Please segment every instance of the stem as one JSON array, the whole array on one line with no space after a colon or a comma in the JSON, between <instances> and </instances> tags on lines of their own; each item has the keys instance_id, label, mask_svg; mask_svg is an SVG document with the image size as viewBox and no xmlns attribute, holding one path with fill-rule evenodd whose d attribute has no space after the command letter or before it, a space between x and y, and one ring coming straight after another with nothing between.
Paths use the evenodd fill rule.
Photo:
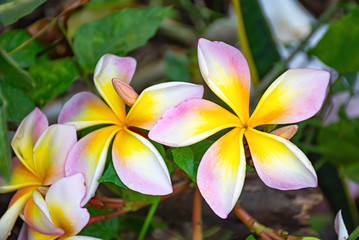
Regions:
<instances>
[{"instance_id":1,"label":"stem","mask_svg":"<svg viewBox=\"0 0 359 240\"><path fill-rule=\"evenodd\" d=\"M87 225L86 226L90 225L90 224L107 220L111 218L119 216L132 211L136 211L150 204L146 202L124 202L123 206L116 209L111 213L93 216L90 219ZM188 188L191 181L187 180L178 183L173 186L173 191L171 194L167 195L161 197L160 200L161 201L178 193ZM103 208L103 204L99 204L99 200L95 201L97 200L93 201L101 207L99 208ZM112 199L113 202L115 200L111 198L101 197L97 196L97 198L107 199ZM123 201L122 199L118 199L117 201Z\"/></svg>"},{"instance_id":2,"label":"stem","mask_svg":"<svg viewBox=\"0 0 359 240\"><path fill-rule=\"evenodd\" d=\"M202 232L202 213L201 196L198 188L196 186L195 192L194 190L193 209L192 225L193 231L193 240L201 240L203 239Z\"/></svg>"},{"instance_id":3,"label":"stem","mask_svg":"<svg viewBox=\"0 0 359 240\"><path fill-rule=\"evenodd\" d=\"M354 240L358 238L359 236L359 227L357 227L350 235L347 240Z\"/></svg>"},{"instance_id":4,"label":"stem","mask_svg":"<svg viewBox=\"0 0 359 240\"><path fill-rule=\"evenodd\" d=\"M9 53L7 54L12 55L21 50L34 40L45 32L45 31L56 23L58 19L58 17L55 17L52 21L45 26L39 31L35 34L29 39L24 42L16 48L9 52Z\"/></svg>"},{"instance_id":5,"label":"stem","mask_svg":"<svg viewBox=\"0 0 359 240\"><path fill-rule=\"evenodd\" d=\"M121 209L116 211L115 211L111 213L107 214L92 216L86 226L87 226L94 223L104 221L112 218L115 217L122 215L130 211L131 210L125 210Z\"/></svg>"},{"instance_id":6,"label":"stem","mask_svg":"<svg viewBox=\"0 0 359 240\"><path fill-rule=\"evenodd\" d=\"M157 208L160 201L160 199L159 197L155 203L154 202L150 209L144 223L142 227L139 235L138 240L143 240L145 236L150 224L154 214Z\"/></svg>"},{"instance_id":7,"label":"stem","mask_svg":"<svg viewBox=\"0 0 359 240\"><path fill-rule=\"evenodd\" d=\"M239 206L239 204L236 204L233 210L239 219L252 231L253 231L263 239L266 240L283 240L283 238L279 237L273 230L273 229L268 228L260 223L249 215L244 209Z\"/></svg>"},{"instance_id":8,"label":"stem","mask_svg":"<svg viewBox=\"0 0 359 240\"><path fill-rule=\"evenodd\" d=\"M240 0L232 0L232 4L237 18L237 24L238 38L240 42L241 48L248 63L250 69L252 82L254 87L256 87L259 83L259 77L255 64L254 60L249 44L247 36L243 18L240 4Z\"/></svg>"}]
</instances>

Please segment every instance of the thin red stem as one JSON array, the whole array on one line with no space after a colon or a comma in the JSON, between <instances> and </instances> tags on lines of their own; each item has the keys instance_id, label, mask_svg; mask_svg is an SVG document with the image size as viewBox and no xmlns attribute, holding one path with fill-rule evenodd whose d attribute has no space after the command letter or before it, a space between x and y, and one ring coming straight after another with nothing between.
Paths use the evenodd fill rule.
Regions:
<instances>
[{"instance_id":1,"label":"thin red stem","mask_svg":"<svg viewBox=\"0 0 359 240\"><path fill-rule=\"evenodd\" d=\"M233 210L237 216L247 227L265 240L283 240L283 238L282 238L276 234L273 230L261 224L247 213L246 211L237 204L234 208Z\"/></svg>"},{"instance_id":2,"label":"thin red stem","mask_svg":"<svg viewBox=\"0 0 359 240\"><path fill-rule=\"evenodd\" d=\"M104 208L106 206L120 206L112 212L107 214L103 214L94 216L91 217L87 225L97 222L105 221L105 220L122 215L131 211L136 211L148 205L149 205L149 203L143 202L130 202L126 203L123 199L109 198L100 196L96 196L89 201L89 205L90 204L96 207L96 205L100 206L100 208ZM189 179L181 182L174 185L173 187L173 191L171 194L167 195L161 197L161 201L178 193L188 188L190 183ZM105 202L109 200L109 203Z\"/></svg>"},{"instance_id":3,"label":"thin red stem","mask_svg":"<svg viewBox=\"0 0 359 240\"><path fill-rule=\"evenodd\" d=\"M196 188L194 192L193 205L193 206L192 229L193 227L193 240L201 240L203 239L202 232L202 211L201 196L199 191L197 187Z\"/></svg>"}]
</instances>

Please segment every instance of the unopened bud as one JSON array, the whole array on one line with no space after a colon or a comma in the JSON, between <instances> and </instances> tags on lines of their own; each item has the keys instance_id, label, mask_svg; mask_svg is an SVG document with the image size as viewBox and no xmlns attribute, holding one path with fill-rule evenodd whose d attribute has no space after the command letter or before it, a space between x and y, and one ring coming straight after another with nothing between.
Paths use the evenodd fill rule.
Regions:
<instances>
[{"instance_id":1,"label":"unopened bud","mask_svg":"<svg viewBox=\"0 0 359 240\"><path fill-rule=\"evenodd\" d=\"M134 103L138 97L138 95L134 89L129 85L119 79L115 78L113 78L112 81L113 86L118 95L122 98L125 104L131 107Z\"/></svg>"},{"instance_id":2,"label":"unopened bud","mask_svg":"<svg viewBox=\"0 0 359 240\"><path fill-rule=\"evenodd\" d=\"M289 140L290 139L295 135L298 129L298 125L290 125L285 127L279 128L271 132L273 134L284 138Z\"/></svg>"}]
</instances>

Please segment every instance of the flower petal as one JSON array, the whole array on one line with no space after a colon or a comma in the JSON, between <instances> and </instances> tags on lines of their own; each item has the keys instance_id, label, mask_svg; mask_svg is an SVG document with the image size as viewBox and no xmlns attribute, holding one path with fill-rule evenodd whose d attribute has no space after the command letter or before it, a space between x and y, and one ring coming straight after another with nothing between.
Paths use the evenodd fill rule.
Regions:
<instances>
[{"instance_id":1,"label":"flower petal","mask_svg":"<svg viewBox=\"0 0 359 240\"><path fill-rule=\"evenodd\" d=\"M338 235L338 240L346 240L349 236L348 232L344 223L342 215L342 209L341 211L340 209L335 218L334 224L334 228L336 232Z\"/></svg>"},{"instance_id":2,"label":"flower petal","mask_svg":"<svg viewBox=\"0 0 359 240\"><path fill-rule=\"evenodd\" d=\"M85 180L82 174L79 173L71 176L63 178L55 182L49 189L46 195L46 202L53 221L56 226L60 227L65 230L66 236L73 236L80 232L86 225L88 223L90 216L86 208L81 208L81 202L86 193Z\"/></svg>"},{"instance_id":3,"label":"flower petal","mask_svg":"<svg viewBox=\"0 0 359 240\"><path fill-rule=\"evenodd\" d=\"M245 133L245 134L254 164L256 170L259 176L266 185L270 187L282 190L293 190L308 187L317 187L317 177L314 169L311 163L302 151L295 145L289 141L281 137L275 135L262 132L249 128Z\"/></svg>"},{"instance_id":4,"label":"flower petal","mask_svg":"<svg viewBox=\"0 0 359 240\"><path fill-rule=\"evenodd\" d=\"M202 195L213 211L222 218L226 218L235 205L242 190L245 176L246 166L246 161L243 143L243 135L244 129L235 128L215 142L207 151L204 155L199 166L197 176L197 181L198 187Z\"/></svg>"},{"instance_id":5,"label":"flower petal","mask_svg":"<svg viewBox=\"0 0 359 240\"><path fill-rule=\"evenodd\" d=\"M4 193L13 191L17 189L29 186L32 186L41 185L42 181L22 164L17 157L14 157L12 162L12 166L11 177L10 182L6 182L3 178L0 177L0 193Z\"/></svg>"},{"instance_id":6,"label":"flower petal","mask_svg":"<svg viewBox=\"0 0 359 240\"><path fill-rule=\"evenodd\" d=\"M138 134L126 129L124 129L117 134L114 141L112 151L113 162L116 172L123 183L129 188L144 194L157 195L165 195L172 192L171 180L165 163L159 152L157 150L148 140Z\"/></svg>"},{"instance_id":7,"label":"flower petal","mask_svg":"<svg viewBox=\"0 0 359 240\"><path fill-rule=\"evenodd\" d=\"M199 66L203 77L207 84L216 95L229 105L244 123L249 119L249 105L250 83L250 74L249 67L245 58L239 50L222 42L212 42L205 39L200 39L198 45L198 54Z\"/></svg>"},{"instance_id":8,"label":"flower petal","mask_svg":"<svg viewBox=\"0 0 359 240\"><path fill-rule=\"evenodd\" d=\"M152 86L144 90L137 99L131 109L127 116L127 121L128 125L150 130L160 118L166 110L174 106L187 99L192 98L203 98L203 86L189 83L175 82L169 82Z\"/></svg>"},{"instance_id":9,"label":"flower petal","mask_svg":"<svg viewBox=\"0 0 359 240\"><path fill-rule=\"evenodd\" d=\"M48 122L46 116L37 108L36 108L23 119L15 134L11 143L11 145L16 155L26 168L34 174L37 175L36 171L33 158L33 148L36 142L39 137L45 130L48 126Z\"/></svg>"},{"instance_id":10,"label":"flower petal","mask_svg":"<svg viewBox=\"0 0 359 240\"><path fill-rule=\"evenodd\" d=\"M22 211L27 201L31 198L32 192L35 188L24 188L19 191L15 194L13 198L14 200L13 202L2 216L0 219L0 239L7 239L7 238L11 233L11 231L19 215Z\"/></svg>"},{"instance_id":11,"label":"flower petal","mask_svg":"<svg viewBox=\"0 0 359 240\"><path fill-rule=\"evenodd\" d=\"M136 59L129 57L120 57L110 54L104 54L98 62L95 69L94 76L94 82L96 87L98 91L102 97L116 114L120 120L125 119L126 114L125 111L125 106L122 100L116 92L113 87L112 83L112 79L116 78L120 79L126 83L129 84L135 71L136 65Z\"/></svg>"},{"instance_id":12,"label":"flower petal","mask_svg":"<svg viewBox=\"0 0 359 240\"><path fill-rule=\"evenodd\" d=\"M260 125L267 124L287 124L302 121L311 117L317 113L321 107L325 97L326 91L329 81L330 75L327 71L312 69L290 69L273 82L263 95L259 102L247 125L253 128Z\"/></svg>"},{"instance_id":13,"label":"flower petal","mask_svg":"<svg viewBox=\"0 0 359 240\"><path fill-rule=\"evenodd\" d=\"M110 143L117 131L119 131L119 126L109 126L92 132L79 140L74 146L71 150L68 156L65 167L65 175L69 176L73 175L77 173L81 173L85 176L87 191L85 196L82 202L82 206L86 204L89 199L94 196L96 190L99 184L98 181L102 174L106 162L107 154Z\"/></svg>"},{"instance_id":14,"label":"flower petal","mask_svg":"<svg viewBox=\"0 0 359 240\"><path fill-rule=\"evenodd\" d=\"M76 129L74 125L69 125L55 124L46 129L46 131L41 135L36 144L34 148L34 157L36 168L43 182L43 185L50 185L57 180L65 176L65 162L70 149L74 146L77 141Z\"/></svg>"},{"instance_id":15,"label":"flower petal","mask_svg":"<svg viewBox=\"0 0 359 240\"><path fill-rule=\"evenodd\" d=\"M52 213L50 213L47 205L44 199L41 194L37 191L33 191L32 196L27 203L24 210L24 215L25 221L31 228L40 233L48 235L62 235L66 232L64 230L54 225Z\"/></svg>"},{"instance_id":16,"label":"flower petal","mask_svg":"<svg viewBox=\"0 0 359 240\"><path fill-rule=\"evenodd\" d=\"M102 124L116 124L120 122L120 120L108 106L98 97L92 93L88 92L81 92L76 94L70 99L65 103L59 115L58 122L61 124L72 124L76 126L77 130L80 130L92 126Z\"/></svg>"},{"instance_id":17,"label":"flower petal","mask_svg":"<svg viewBox=\"0 0 359 240\"><path fill-rule=\"evenodd\" d=\"M103 240L101 239L92 237L84 236L73 236L71 237L65 238L65 240Z\"/></svg>"},{"instance_id":18,"label":"flower petal","mask_svg":"<svg viewBox=\"0 0 359 240\"><path fill-rule=\"evenodd\" d=\"M190 145L200 141L221 130L227 128L241 125L239 118L225 109L214 103L203 99L188 99L173 107L166 111L162 117L152 129L149 133L149 138L155 141L169 146L173 146L177 147Z\"/></svg>"},{"instance_id":19,"label":"flower petal","mask_svg":"<svg viewBox=\"0 0 359 240\"><path fill-rule=\"evenodd\" d=\"M51 240L58 239L59 235L48 235L42 234L36 231L31 228L25 223L23 223L19 236L17 240Z\"/></svg>"},{"instance_id":20,"label":"flower petal","mask_svg":"<svg viewBox=\"0 0 359 240\"><path fill-rule=\"evenodd\" d=\"M287 126L276 129L270 133L272 134L282 137L289 140L290 139L297 133L298 129L298 125L291 125Z\"/></svg>"}]
</instances>

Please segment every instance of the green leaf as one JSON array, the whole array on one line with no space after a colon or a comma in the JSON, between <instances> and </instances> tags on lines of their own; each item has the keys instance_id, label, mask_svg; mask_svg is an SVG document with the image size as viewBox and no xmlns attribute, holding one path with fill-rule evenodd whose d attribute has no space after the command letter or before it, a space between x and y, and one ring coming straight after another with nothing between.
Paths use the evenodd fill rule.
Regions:
<instances>
[{"instance_id":1,"label":"green leaf","mask_svg":"<svg viewBox=\"0 0 359 240\"><path fill-rule=\"evenodd\" d=\"M342 176L340 177L345 177L350 179L354 181L359 184L359 160L357 163L346 165L343 166L343 170L340 175Z\"/></svg>"},{"instance_id":2,"label":"green leaf","mask_svg":"<svg viewBox=\"0 0 359 240\"><path fill-rule=\"evenodd\" d=\"M33 66L28 71L35 81L35 87L32 93L32 98L38 105L43 105L49 100L64 92L73 82L79 75L76 63L73 59L69 57L51 61L45 61L40 64Z\"/></svg>"},{"instance_id":3,"label":"green leaf","mask_svg":"<svg viewBox=\"0 0 359 240\"><path fill-rule=\"evenodd\" d=\"M182 147L180 148L172 148L172 153L174 161L183 171L187 173L187 174L191 179L191 180L195 182L196 180L196 174L194 170L194 155L190 147Z\"/></svg>"},{"instance_id":4,"label":"green leaf","mask_svg":"<svg viewBox=\"0 0 359 240\"><path fill-rule=\"evenodd\" d=\"M240 0L235 1L240 1L244 22L245 27L250 47L255 63L259 76L262 77L271 69L273 68L276 63L281 61L281 59L275 44L268 25L264 17L260 6L257 0L252 1Z\"/></svg>"},{"instance_id":5,"label":"green leaf","mask_svg":"<svg viewBox=\"0 0 359 240\"><path fill-rule=\"evenodd\" d=\"M29 90L33 88L34 84L33 80L30 75L19 66L0 46L0 78L4 81L12 85L14 85L20 88Z\"/></svg>"},{"instance_id":6,"label":"green leaf","mask_svg":"<svg viewBox=\"0 0 359 240\"><path fill-rule=\"evenodd\" d=\"M27 15L37 8L39 6L45 2L47 1L45 0L9 0L5 1L1 1L2 3L0 6L0 22L1 22L6 26L11 24L15 22L22 17Z\"/></svg>"},{"instance_id":7,"label":"green leaf","mask_svg":"<svg viewBox=\"0 0 359 240\"><path fill-rule=\"evenodd\" d=\"M208 149L214 142L213 140L206 139L202 141L192 145L190 147L192 150L194 157L194 172L196 176L197 174L197 170L200 162L203 156ZM195 178L196 180L196 177Z\"/></svg>"},{"instance_id":8,"label":"green leaf","mask_svg":"<svg viewBox=\"0 0 359 240\"><path fill-rule=\"evenodd\" d=\"M46 48L36 40L34 40L25 47L11 56L11 58L15 60L22 68L27 68L31 66L35 65L37 56L36 55L41 51ZM27 33L25 29L15 29L17 30L12 30L0 35L0 46L5 50L3 51L9 52L13 50L19 46L27 40L32 37Z\"/></svg>"},{"instance_id":9,"label":"green leaf","mask_svg":"<svg viewBox=\"0 0 359 240\"><path fill-rule=\"evenodd\" d=\"M104 240L121 239L118 235L119 235L120 226L118 217L114 217L104 221L94 223L87 226L81 231L79 235L95 237L100 238ZM107 214L111 212L111 210L96 209L95 207L89 206L87 207L92 217L93 216L94 216L102 214Z\"/></svg>"},{"instance_id":10,"label":"green leaf","mask_svg":"<svg viewBox=\"0 0 359 240\"><path fill-rule=\"evenodd\" d=\"M168 170L170 175L171 175L173 171L177 168L177 166L174 162L173 160L173 156L171 150L171 149L166 152L166 158L164 159Z\"/></svg>"},{"instance_id":11,"label":"green leaf","mask_svg":"<svg viewBox=\"0 0 359 240\"><path fill-rule=\"evenodd\" d=\"M128 189L120 188L119 191L121 192L120 196L127 202L145 202L153 204L157 202L160 197L161 196L145 195L135 191Z\"/></svg>"},{"instance_id":12,"label":"green leaf","mask_svg":"<svg viewBox=\"0 0 359 240\"><path fill-rule=\"evenodd\" d=\"M99 182L109 182L113 183L118 186L123 188L128 189L122 182L118 176L117 173L114 168L112 161L109 164L109 165L102 177L99 180Z\"/></svg>"},{"instance_id":13,"label":"green leaf","mask_svg":"<svg viewBox=\"0 0 359 240\"><path fill-rule=\"evenodd\" d=\"M7 103L6 106L6 115L8 120L17 122L21 122L23 118L35 108L35 105L31 99L21 90L10 85L8 85L4 82L0 84L0 90L3 96Z\"/></svg>"},{"instance_id":14,"label":"green leaf","mask_svg":"<svg viewBox=\"0 0 359 240\"><path fill-rule=\"evenodd\" d=\"M123 56L130 51L135 49L143 45L154 35L162 20L166 16L171 12L169 8L163 8L155 6L152 6L140 9L125 9L111 14L98 20L87 23L79 27L75 33L73 49L76 56L81 66L88 72L93 72L96 63L103 54L110 53Z\"/></svg>"},{"instance_id":15,"label":"green leaf","mask_svg":"<svg viewBox=\"0 0 359 240\"><path fill-rule=\"evenodd\" d=\"M8 182L10 179L10 173L12 162L11 164L10 146L8 142L7 126L6 121L6 102L3 98L3 97L0 91L0 173Z\"/></svg>"},{"instance_id":16,"label":"green leaf","mask_svg":"<svg viewBox=\"0 0 359 240\"><path fill-rule=\"evenodd\" d=\"M358 149L359 143L359 122L351 122L347 120L343 120L341 121L321 128L319 133L318 140L318 144L325 157L337 166L346 165L351 164L358 163L359 157L359 153ZM340 151L337 150L340 149Z\"/></svg>"},{"instance_id":17,"label":"green leaf","mask_svg":"<svg viewBox=\"0 0 359 240\"><path fill-rule=\"evenodd\" d=\"M314 48L309 51L309 53L318 57L322 61L329 66L337 70L342 73L359 71L359 46L358 42L359 36L359 7L357 7L348 14L344 16L336 22L332 24L322 38Z\"/></svg>"},{"instance_id":18,"label":"green leaf","mask_svg":"<svg viewBox=\"0 0 359 240\"><path fill-rule=\"evenodd\" d=\"M189 64L189 59L184 55L179 55L172 52L167 52L165 55L166 67L165 71L166 75L167 78L172 81L183 81L188 82L190 81Z\"/></svg>"},{"instance_id":19,"label":"green leaf","mask_svg":"<svg viewBox=\"0 0 359 240\"><path fill-rule=\"evenodd\" d=\"M151 140L152 139L146 139L149 140L151 142L154 147L158 150L162 157L163 158L165 158L165 150L162 144L156 142Z\"/></svg>"},{"instance_id":20,"label":"green leaf","mask_svg":"<svg viewBox=\"0 0 359 240\"><path fill-rule=\"evenodd\" d=\"M347 240L356 240L359 236L359 226L357 227L356 227L354 231L350 234Z\"/></svg>"},{"instance_id":21,"label":"green leaf","mask_svg":"<svg viewBox=\"0 0 359 240\"><path fill-rule=\"evenodd\" d=\"M187 147L175 148L170 148L170 152L175 163L184 171L185 171L192 181L196 182L198 166L204 154L213 143L214 141L212 140L206 139L202 141Z\"/></svg>"},{"instance_id":22,"label":"green leaf","mask_svg":"<svg viewBox=\"0 0 359 240\"><path fill-rule=\"evenodd\" d=\"M256 240L254 236L252 235L251 235L247 237L246 240Z\"/></svg>"}]
</instances>

